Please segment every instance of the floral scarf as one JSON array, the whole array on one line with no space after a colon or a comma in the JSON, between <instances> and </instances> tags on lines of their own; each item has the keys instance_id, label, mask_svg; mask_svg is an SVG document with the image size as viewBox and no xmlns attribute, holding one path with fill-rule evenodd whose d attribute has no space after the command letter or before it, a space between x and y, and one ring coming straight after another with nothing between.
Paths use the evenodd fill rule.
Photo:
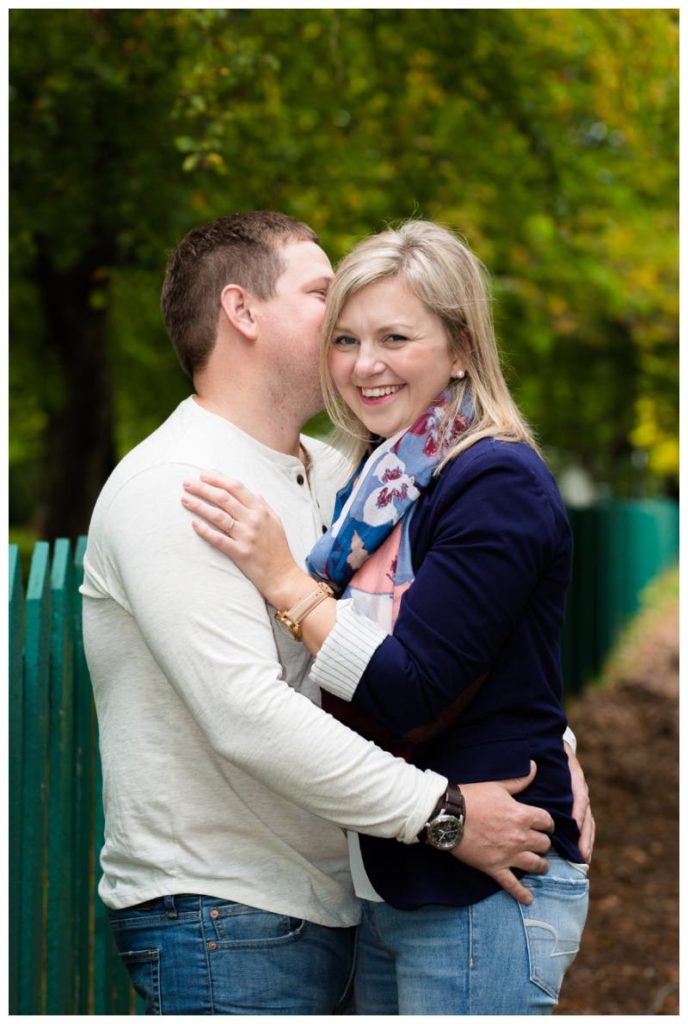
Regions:
<instances>
[{"instance_id":1,"label":"floral scarf","mask_svg":"<svg viewBox=\"0 0 688 1024\"><path fill-rule=\"evenodd\" d=\"M449 429L442 430L443 411L453 397L447 388L411 426L383 442L363 460L350 481L337 495L332 526L315 545L306 563L312 575L333 585L342 598L354 597L356 610L376 621L391 634L398 613L401 598L413 581L409 529L416 502L431 481L433 472L445 453L470 423L473 415L472 402L467 388L460 412Z\"/></svg>"}]
</instances>

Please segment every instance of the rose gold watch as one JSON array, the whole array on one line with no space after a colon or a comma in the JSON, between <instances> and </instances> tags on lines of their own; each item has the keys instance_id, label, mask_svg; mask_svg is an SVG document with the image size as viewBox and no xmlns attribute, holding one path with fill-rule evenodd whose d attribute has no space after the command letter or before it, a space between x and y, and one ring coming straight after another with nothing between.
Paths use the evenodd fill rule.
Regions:
<instances>
[{"instance_id":1,"label":"rose gold watch","mask_svg":"<svg viewBox=\"0 0 688 1024\"><path fill-rule=\"evenodd\" d=\"M321 603L329 597L334 597L334 590L327 584L318 580L315 589L286 611L281 610L275 611L275 618L285 627L289 630L296 640L302 641L302 633L301 624L307 616Z\"/></svg>"}]
</instances>

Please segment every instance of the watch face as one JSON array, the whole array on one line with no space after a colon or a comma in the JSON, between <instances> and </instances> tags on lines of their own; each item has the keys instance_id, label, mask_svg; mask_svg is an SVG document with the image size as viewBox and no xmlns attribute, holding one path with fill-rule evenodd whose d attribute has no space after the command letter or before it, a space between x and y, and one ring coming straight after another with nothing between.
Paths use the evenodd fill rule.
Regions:
<instances>
[{"instance_id":1,"label":"watch face","mask_svg":"<svg viewBox=\"0 0 688 1024\"><path fill-rule=\"evenodd\" d=\"M440 815L429 824L427 830L427 842L436 849L449 850L457 846L463 836L464 822L462 818L451 815Z\"/></svg>"}]
</instances>

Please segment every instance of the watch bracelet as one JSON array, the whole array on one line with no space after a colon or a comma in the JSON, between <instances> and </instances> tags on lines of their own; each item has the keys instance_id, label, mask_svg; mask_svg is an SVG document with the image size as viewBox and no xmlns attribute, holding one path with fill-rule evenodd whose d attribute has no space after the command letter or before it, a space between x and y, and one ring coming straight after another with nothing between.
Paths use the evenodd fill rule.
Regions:
<instances>
[{"instance_id":1,"label":"watch bracelet","mask_svg":"<svg viewBox=\"0 0 688 1024\"><path fill-rule=\"evenodd\" d=\"M302 641L302 631L301 624L310 613L326 599L334 596L334 591L328 584L322 581L317 581L314 590L312 591L290 608L286 610L277 610L274 617L288 629L297 640Z\"/></svg>"}]
</instances>

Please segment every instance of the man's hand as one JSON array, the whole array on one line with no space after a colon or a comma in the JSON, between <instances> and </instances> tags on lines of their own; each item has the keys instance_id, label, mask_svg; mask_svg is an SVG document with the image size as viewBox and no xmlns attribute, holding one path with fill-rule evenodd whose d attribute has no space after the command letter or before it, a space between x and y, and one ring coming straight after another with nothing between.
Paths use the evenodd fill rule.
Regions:
<instances>
[{"instance_id":1,"label":"man's hand","mask_svg":"<svg viewBox=\"0 0 688 1024\"><path fill-rule=\"evenodd\" d=\"M586 863L591 863L595 834L595 822L591 810L588 788L582 768L573 750L568 743L564 741L564 748L568 758L572 786L573 800L573 807L572 814L578 825L580 832L579 848L581 855Z\"/></svg>"},{"instance_id":2,"label":"man's hand","mask_svg":"<svg viewBox=\"0 0 688 1024\"><path fill-rule=\"evenodd\" d=\"M452 853L457 859L488 874L519 902L526 904L532 903L532 896L526 887L521 884L510 869L517 868L531 873L544 874L549 866L543 856L552 844L546 833L554 830L553 820L547 811L516 802L511 795L523 791L532 781L537 771L535 763L531 761L531 772L526 778L460 785L466 804L466 823L463 839Z\"/></svg>"}]
</instances>

